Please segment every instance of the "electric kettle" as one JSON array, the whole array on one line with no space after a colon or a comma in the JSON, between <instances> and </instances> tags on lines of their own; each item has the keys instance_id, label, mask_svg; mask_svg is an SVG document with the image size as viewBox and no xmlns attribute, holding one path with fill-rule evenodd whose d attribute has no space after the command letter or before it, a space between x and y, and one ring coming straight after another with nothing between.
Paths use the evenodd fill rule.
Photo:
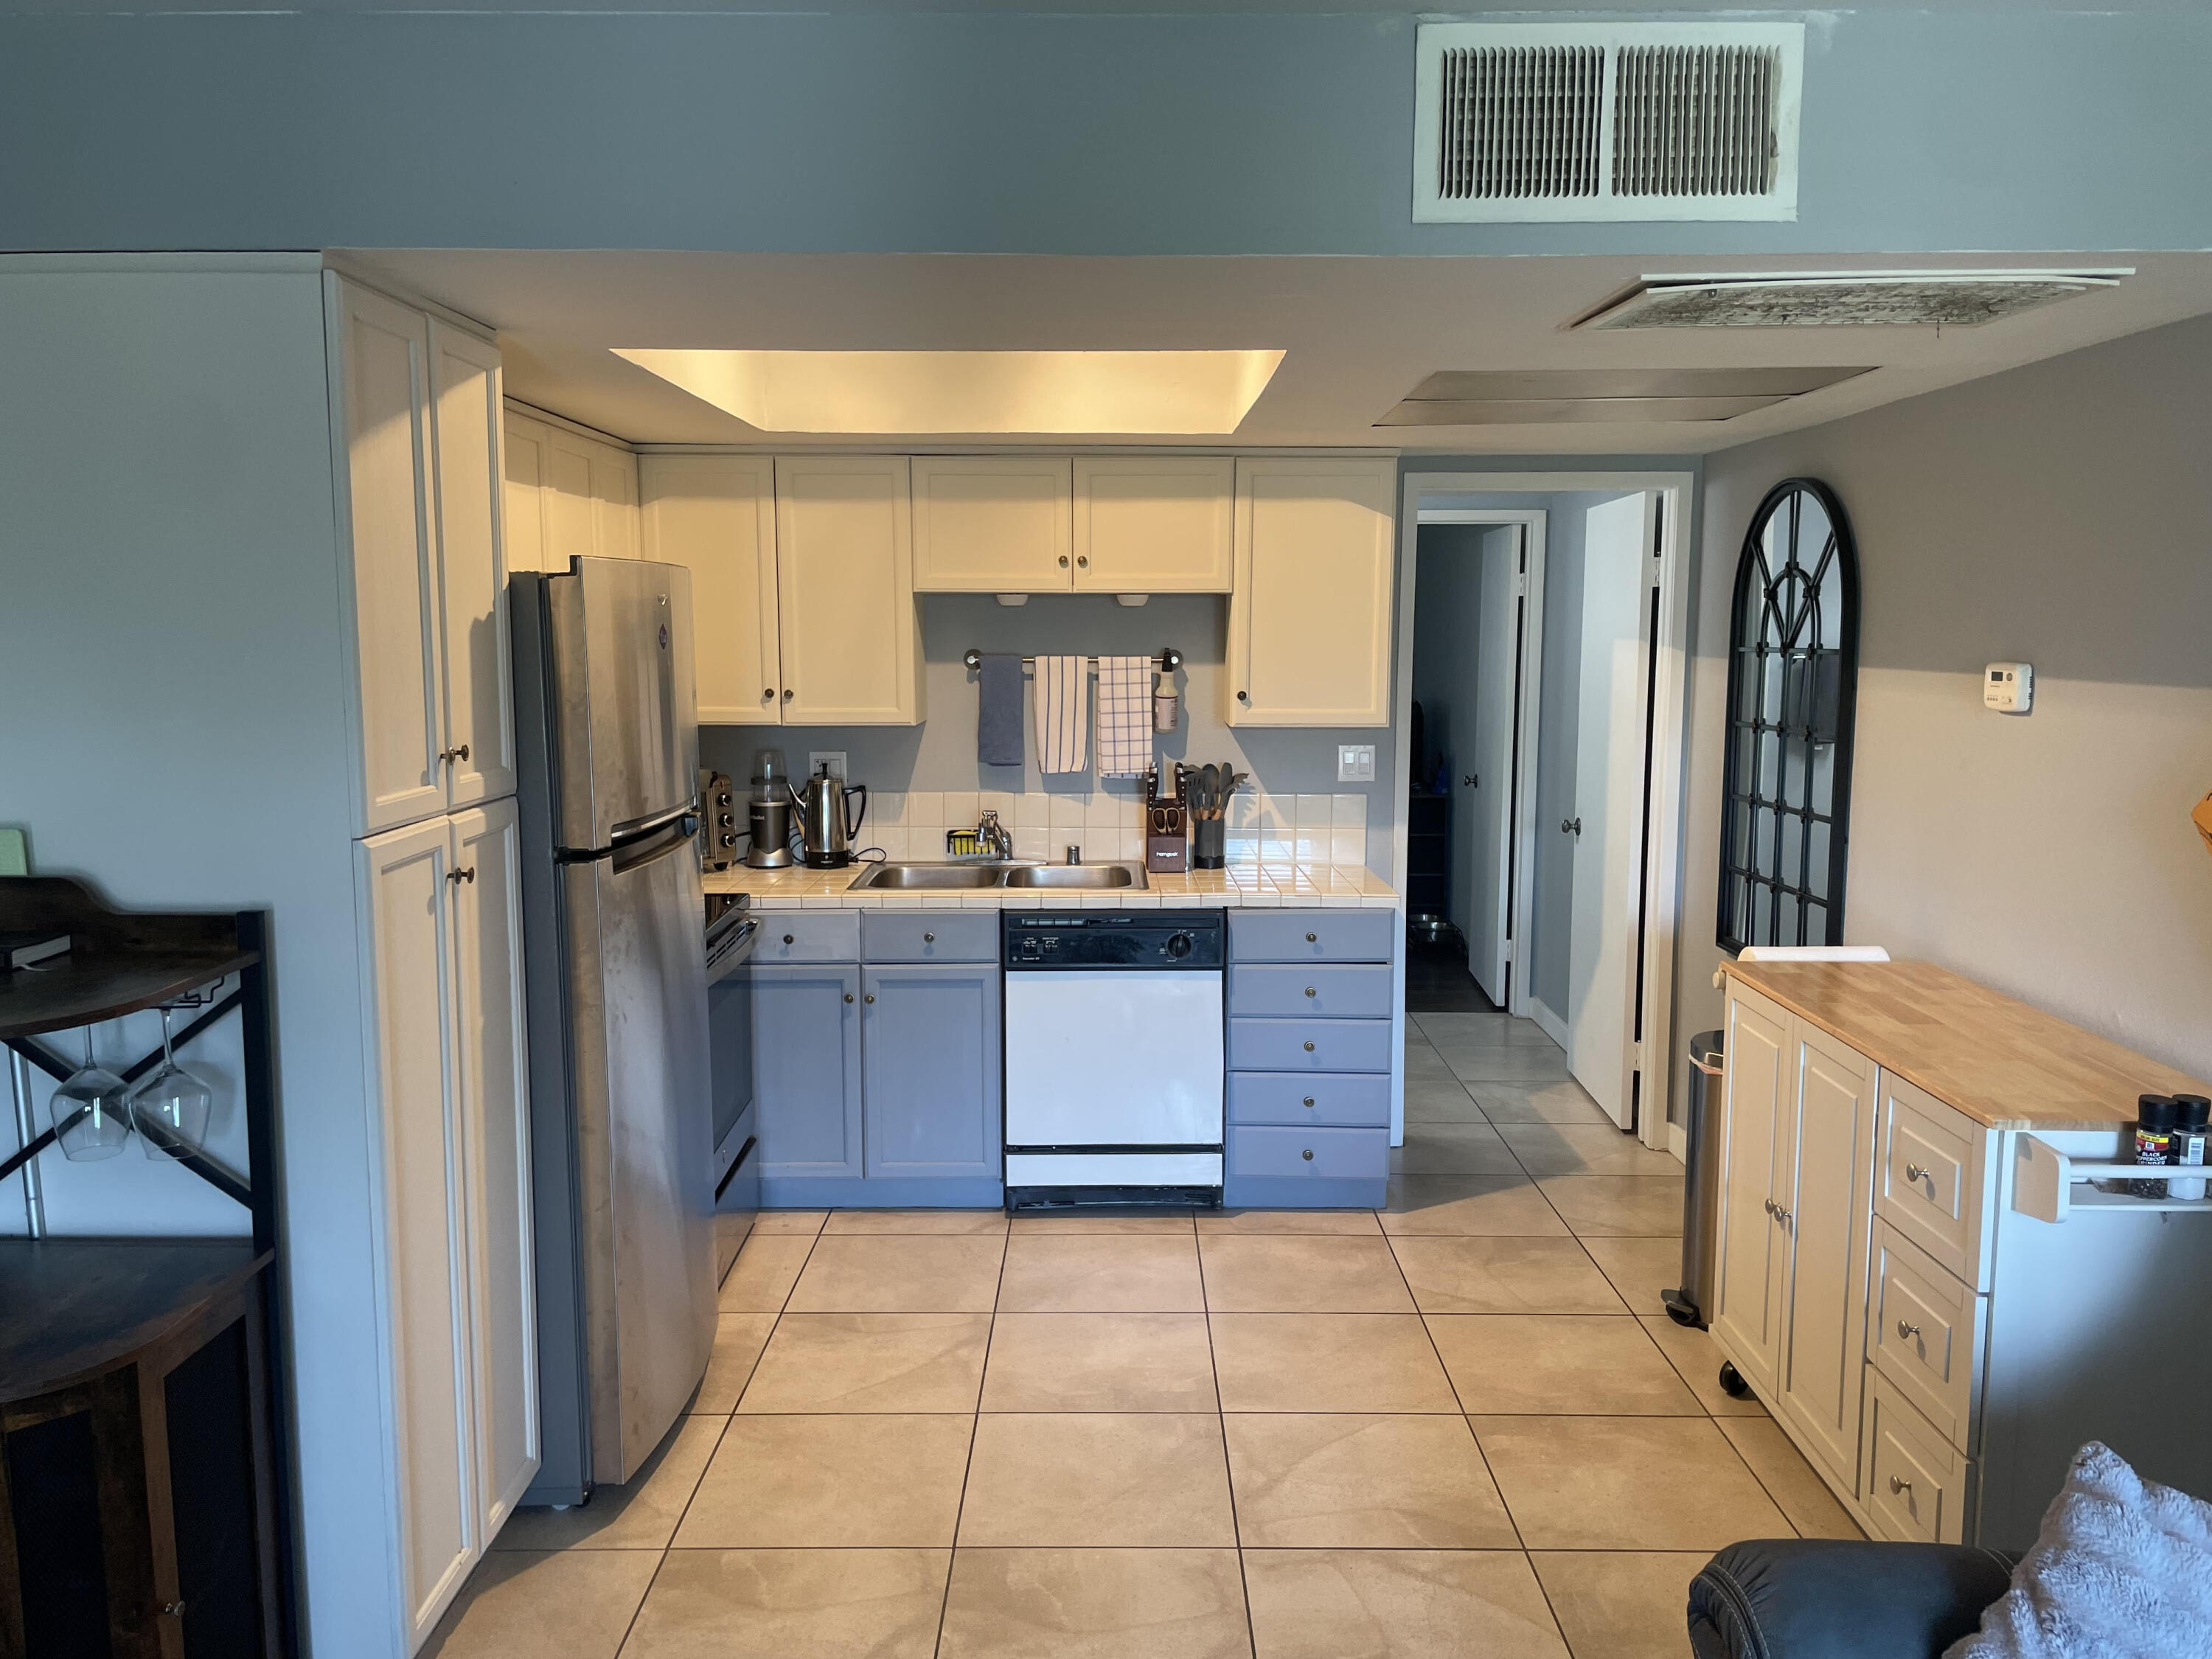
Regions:
<instances>
[{"instance_id":1,"label":"electric kettle","mask_svg":"<svg viewBox=\"0 0 2212 1659\"><path fill-rule=\"evenodd\" d=\"M808 778L805 792L791 791L793 803L800 821L800 860L810 868L838 868L853 862L853 842L866 816L866 786L848 786L831 774L825 763L814 776Z\"/></svg>"}]
</instances>

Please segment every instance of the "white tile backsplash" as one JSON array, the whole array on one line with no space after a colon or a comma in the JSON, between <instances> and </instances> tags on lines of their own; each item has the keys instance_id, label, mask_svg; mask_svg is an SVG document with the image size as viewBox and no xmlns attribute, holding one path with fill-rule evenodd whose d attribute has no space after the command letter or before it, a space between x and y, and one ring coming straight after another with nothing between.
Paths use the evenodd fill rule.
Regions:
<instances>
[{"instance_id":1,"label":"white tile backsplash","mask_svg":"<svg viewBox=\"0 0 2212 1659\"><path fill-rule=\"evenodd\" d=\"M860 842L881 848L889 859L932 860L946 857L945 831L974 829L981 811L993 811L1012 835L1017 857L1059 860L1070 842L1082 847L1086 860L1139 860L1144 856L1145 822L1141 790L1118 792L1100 788L1081 794L1036 792L888 792L872 798ZM1224 853L1231 865L1281 870L1315 866L1362 866L1368 849L1367 797L1358 794L1268 795L1248 786L1230 799L1225 811Z\"/></svg>"}]
</instances>

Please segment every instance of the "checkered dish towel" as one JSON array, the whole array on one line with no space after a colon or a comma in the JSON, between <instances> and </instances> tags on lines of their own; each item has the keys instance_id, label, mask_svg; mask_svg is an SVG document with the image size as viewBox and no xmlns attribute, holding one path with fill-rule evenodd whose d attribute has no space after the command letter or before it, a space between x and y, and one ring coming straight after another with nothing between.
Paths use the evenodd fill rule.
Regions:
<instances>
[{"instance_id":1,"label":"checkered dish towel","mask_svg":"<svg viewBox=\"0 0 2212 1659\"><path fill-rule=\"evenodd\" d=\"M1097 716L1098 773L1102 777L1140 775L1150 768L1152 757L1152 658L1146 656L1099 657Z\"/></svg>"},{"instance_id":2,"label":"checkered dish towel","mask_svg":"<svg viewBox=\"0 0 2212 1659\"><path fill-rule=\"evenodd\" d=\"M1087 768L1084 700L1087 682L1085 658L1079 656L1037 656L1034 663L1033 697L1040 772L1047 774L1086 771Z\"/></svg>"}]
</instances>

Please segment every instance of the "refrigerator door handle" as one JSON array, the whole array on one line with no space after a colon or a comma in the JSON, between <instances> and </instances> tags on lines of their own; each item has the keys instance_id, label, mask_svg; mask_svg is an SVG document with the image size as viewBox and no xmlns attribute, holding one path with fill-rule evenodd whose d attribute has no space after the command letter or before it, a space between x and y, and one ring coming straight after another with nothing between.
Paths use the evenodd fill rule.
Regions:
<instances>
[{"instance_id":1,"label":"refrigerator door handle","mask_svg":"<svg viewBox=\"0 0 2212 1659\"><path fill-rule=\"evenodd\" d=\"M687 817L693 819L695 827L699 805L695 799L645 817L614 824L611 829L612 845L618 846L626 842L634 842L657 832Z\"/></svg>"},{"instance_id":2,"label":"refrigerator door handle","mask_svg":"<svg viewBox=\"0 0 2212 1659\"><path fill-rule=\"evenodd\" d=\"M696 815L688 811L657 831L621 844L611 855L611 866L615 874L627 873L671 855L692 845L700 823Z\"/></svg>"}]
</instances>

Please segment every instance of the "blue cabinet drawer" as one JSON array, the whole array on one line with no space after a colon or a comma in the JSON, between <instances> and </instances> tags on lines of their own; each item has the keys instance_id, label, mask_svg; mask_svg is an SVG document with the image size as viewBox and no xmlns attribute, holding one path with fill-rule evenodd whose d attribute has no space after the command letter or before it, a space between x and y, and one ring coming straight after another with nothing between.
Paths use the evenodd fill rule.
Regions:
<instances>
[{"instance_id":1,"label":"blue cabinet drawer","mask_svg":"<svg viewBox=\"0 0 2212 1659\"><path fill-rule=\"evenodd\" d=\"M1389 1119L1390 1084L1387 1075L1362 1073L1298 1073L1241 1072L1230 1073L1227 1081L1227 1119L1232 1124L1388 1127Z\"/></svg>"},{"instance_id":2,"label":"blue cabinet drawer","mask_svg":"<svg viewBox=\"0 0 2212 1659\"><path fill-rule=\"evenodd\" d=\"M1388 1180L1389 1133L1387 1128L1323 1128L1307 1130L1291 1127L1243 1126L1229 1129L1226 1174L1231 1177Z\"/></svg>"},{"instance_id":3,"label":"blue cabinet drawer","mask_svg":"<svg viewBox=\"0 0 2212 1659\"><path fill-rule=\"evenodd\" d=\"M755 961L763 963L856 962L860 957L860 913L856 911L778 911L760 912Z\"/></svg>"},{"instance_id":4,"label":"blue cabinet drawer","mask_svg":"<svg viewBox=\"0 0 2212 1659\"><path fill-rule=\"evenodd\" d=\"M871 963L998 963L1000 917L996 912L934 911L865 911L860 913L861 958Z\"/></svg>"},{"instance_id":5,"label":"blue cabinet drawer","mask_svg":"<svg viewBox=\"0 0 2212 1659\"><path fill-rule=\"evenodd\" d=\"M1227 1005L1231 1015L1297 1018L1388 1019L1391 1013L1392 969L1387 965L1333 965L1239 964L1231 969Z\"/></svg>"},{"instance_id":6,"label":"blue cabinet drawer","mask_svg":"<svg viewBox=\"0 0 2212 1659\"><path fill-rule=\"evenodd\" d=\"M1395 911L1388 908L1334 908L1310 910L1231 909L1229 914L1231 958L1233 963L1334 961L1389 963L1397 922Z\"/></svg>"},{"instance_id":7,"label":"blue cabinet drawer","mask_svg":"<svg viewBox=\"0 0 2212 1659\"><path fill-rule=\"evenodd\" d=\"M1242 1071L1388 1073L1390 1066L1391 1023L1386 1020L1299 1020L1237 1018L1229 1020L1229 1067Z\"/></svg>"}]
</instances>

